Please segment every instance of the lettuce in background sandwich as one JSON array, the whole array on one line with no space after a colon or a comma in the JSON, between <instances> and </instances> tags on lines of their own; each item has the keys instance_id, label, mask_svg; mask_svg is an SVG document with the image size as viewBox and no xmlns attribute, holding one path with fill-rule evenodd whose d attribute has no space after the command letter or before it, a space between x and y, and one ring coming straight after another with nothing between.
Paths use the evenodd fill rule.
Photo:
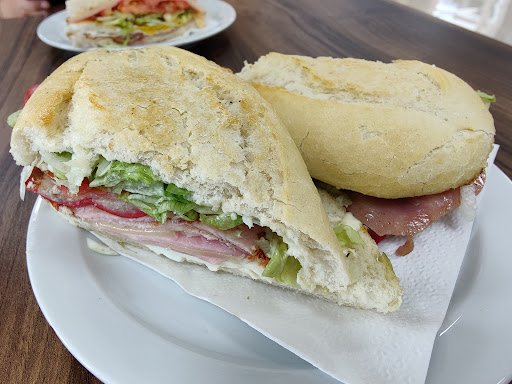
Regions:
<instances>
[{"instance_id":1,"label":"lettuce in background sandwich","mask_svg":"<svg viewBox=\"0 0 512 384\"><path fill-rule=\"evenodd\" d=\"M204 58L177 48L162 46L136 50L93 50L74 57L61 66L38 87L23 109L15 124L11 140L11 152L16 162L24 167L21 178L22 197L26 188L42 196L73 224L115 240L121 244L129 244L175 260L201 264L214 271L224 271L298 291L341 304L387 312L395 310L401 305L402 291L388 258L380 253L362 225L334 200L323 197L329 216L294 143L272 109L249 84Z\"/></svg>"}]
</instances>

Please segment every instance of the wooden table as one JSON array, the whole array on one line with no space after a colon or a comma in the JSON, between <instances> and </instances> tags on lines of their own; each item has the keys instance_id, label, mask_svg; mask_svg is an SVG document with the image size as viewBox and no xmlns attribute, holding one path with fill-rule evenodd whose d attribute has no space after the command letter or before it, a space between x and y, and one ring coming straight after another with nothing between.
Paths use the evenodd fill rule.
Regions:
<instances>
[{"instance_id":1,"label":"wooden table","mask_svg":"<svg viewBox=\"0 0 512 384\"><path fill-rule=\"evenodd\" d=\"M497 129L496 142L502 146L495 163L512 179L512 55L512 47L443 22L408 8L381 0L262 0L229 0L237 9L238 19L229 29L189 49L235 71L240 69L244 60L251 62L270 51L315 56L354 57L385 61L396 59L416 59L435 64L456 74L467 81L473 88L496 94L498 102L491 107ZM24 202L19 199L19 175L21 168L16 166L9 153L10 128L4 123L0 129L0 180L1 212L0 227L0 383L99 383L97 379L76 361L61 343L45 320L32 293L26 267L25 250L26 230L35 196L29 192ZM72 54L46 46L36 37L35 30L41 18L0 20L0 121L4 122L10 113L20 108L25 90L32 85L41 81Z\"/></svg>"}]
</instances>

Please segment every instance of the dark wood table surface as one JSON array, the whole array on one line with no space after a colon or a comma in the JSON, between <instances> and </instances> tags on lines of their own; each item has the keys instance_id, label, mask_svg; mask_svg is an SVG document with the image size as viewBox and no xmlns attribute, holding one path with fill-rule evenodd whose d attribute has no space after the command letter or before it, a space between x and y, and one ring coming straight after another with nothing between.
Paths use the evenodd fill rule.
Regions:
<instances>
[{"instance_id":1,"label":"dark wood table surface","mask_svg":"<svg viewBox=\"0 0 512 384\"><path fill-rule=\"evenodd\" d=\"M209 39L186 48L235 71L240 69L244 60L251 62L270 51L315 56L354 57L388 62L394 59L416 59L437 65L454 73L465 80L473 87L496 95L497 101L491 108L497 130L496 141L501 147L495 163L512 179L512 47L443 22L411 9L384 0L261 0L228 0L237 10L237 20L229 29ZM21 167L16 166L9 153L10 129L4 122L10 113L20 108L25 90L32 85L40 82L72 54L45 45L36 37L36 29L42 17L30 17L22 19L0 20L0 204L1 208L0 235L0 383L99 383L97 379L84 368L64 347L42 314L32 292L26 266L25 249L26 231L35 196L29 192L24 202L19 199L19 175Z\"/></svg>"}]
</instances>

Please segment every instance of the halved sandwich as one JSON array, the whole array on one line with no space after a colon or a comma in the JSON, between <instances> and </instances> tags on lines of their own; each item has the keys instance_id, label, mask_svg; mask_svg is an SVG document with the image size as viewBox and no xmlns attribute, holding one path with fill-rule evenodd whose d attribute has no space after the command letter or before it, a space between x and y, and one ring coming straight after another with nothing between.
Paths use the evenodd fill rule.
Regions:
<instances>
[{"instance_id":1,"label":"halved sandwich","mask_svg":"<svg viewBox=\"0 0 512 384\"><path fill-rule=\"evenodd\" d=\"M123 243L146 249L179 261L187 261L313 295L336 303L386 312L395 310L400 306L402 291L387 257L381 254L360 223L338 207L331 223L297 148L272 109L251 86L231 73L199 56L176 48L163 46L136 50L94 50L74 57L61 66L38 87L23 109L13 129L11 151L17 163L24 166L21 182L22 194L28 189L42 196L73 224Z\"/></svg>"},{"instance_id":2,"label":"halved sandwich","mask_svg":"<svg viewBox=\"0 0 512 384\"><path fill-rule=\"evenodd\" d=\"M95 0L91 1L83 0L66 0L66 8L68 15L68 27L66 33L74 46L83 48L140 45L161 42L181 35L194 26L200 28L205 26L204 9L194 0Z\"/></svg>"},{"instance_id":3,"label":"halved sandwich","mask_svg":"<svg viewBox=\"0 0 512 384\"><path fill-rule=\"evenodd\" d=\"M373 62L359 59L320 57L316 58L270 53L243 68L239 76L250 82L274 108L296 143L312 177L335 188L346 190L352 200L347 209L372 230L376 239L389 235L407 236L406 243L396 250L396 255L406 255L414 249L413 236L424 230L433 222L463 204L474 218L475 195L479 193L485 180L484 169L494 140L495 128L488 106L493 97L474 90L460 78L440 68L414 60L398 60L391 63Z\"/></svg>"}]
</instances>

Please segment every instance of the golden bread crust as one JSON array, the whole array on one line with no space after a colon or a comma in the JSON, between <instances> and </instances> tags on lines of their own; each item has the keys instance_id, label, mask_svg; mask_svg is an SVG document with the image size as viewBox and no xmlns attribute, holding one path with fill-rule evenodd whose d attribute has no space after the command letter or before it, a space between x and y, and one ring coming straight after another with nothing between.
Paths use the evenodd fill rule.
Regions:
<instances>
[{"instance_id":1,"label":"golden bread crust","mask_svg":"<svg viewBox=\"0 0 512 384\"><path fill-rule=\"evenodd\" d=\"M449 72L417 61L398 61L388 64L355 59L313 58L272 53L261 58L254 65L246 65L239 76L251 82L264 98L273 106L292 136L301 153L312 176L338 188L357 191L369 195L386 198L398 198L437 193L466 184L476 178L484 167L493 144L495 130L492 117L478 96L468 84Z\"/></svg>"}]
</instances>

